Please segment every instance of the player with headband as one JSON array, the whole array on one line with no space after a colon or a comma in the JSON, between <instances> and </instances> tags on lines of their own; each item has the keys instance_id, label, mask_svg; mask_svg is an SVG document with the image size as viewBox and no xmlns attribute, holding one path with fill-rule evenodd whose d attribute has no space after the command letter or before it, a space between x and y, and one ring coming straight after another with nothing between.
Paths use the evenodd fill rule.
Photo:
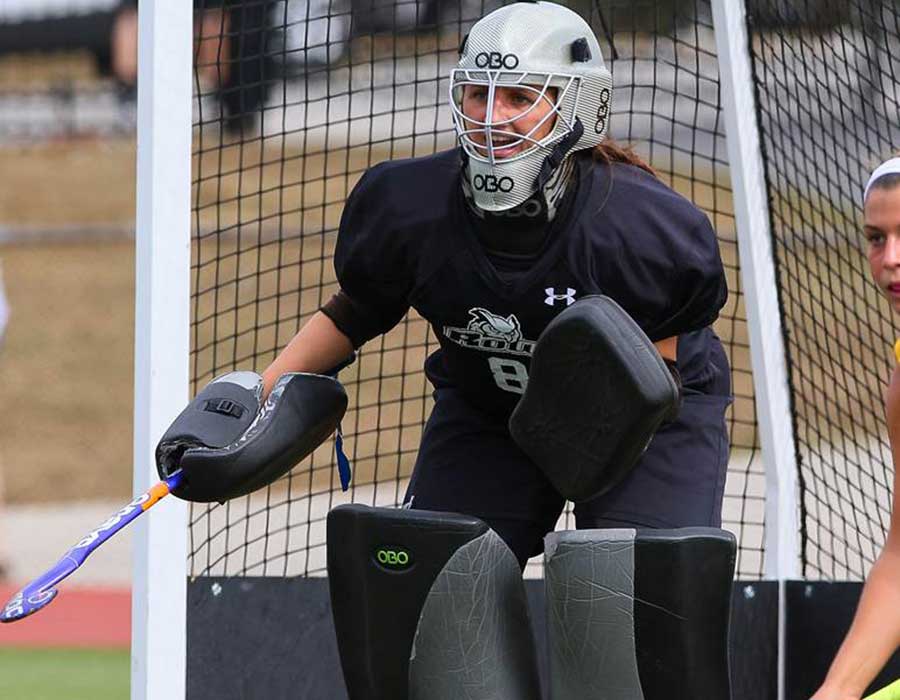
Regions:
<instances>
[{"instance_id":1,"label":"player with headband","mask_svg":"<svg viewBox=\"0 0 900 700\"><path fill-rule=\"evenodd\" d=\"M900 462L900 338L894 345L893 370L885 395L885 411L895 473L891 522L884 548L868 576L852 625L821 687L812 700L859 700L868 686L900 644L900 487L895 471ZM870 176L863 193L864 233L867 243L867 253L873 280L888 300L893 311L900 314L900 152L877 167Z\"/></svg>"}]
</instances>

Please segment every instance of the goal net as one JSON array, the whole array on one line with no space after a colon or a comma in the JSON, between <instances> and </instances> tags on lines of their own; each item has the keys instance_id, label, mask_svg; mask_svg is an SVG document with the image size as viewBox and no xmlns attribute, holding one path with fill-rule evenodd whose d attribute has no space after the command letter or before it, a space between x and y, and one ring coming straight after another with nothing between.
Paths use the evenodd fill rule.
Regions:
<instances>
[{"instance_id":1,"label":"goal net","mask_svg":"<svg viewBox=\"0 0 900 700\"><path fill-rule=\"evenodd\" d=\"M861 579L880 550L889 521L893 467L887 442L882 395L894 361L891 346L897 335L889 307L871 282L862 234L861 194L871 169L900 148L900 9L896 3L879 0L824 0L788 3L775 0L753 2L748 17L775 256L792 401L799 474L802 573L807 578Z\"/></svg>"},{"instance_id":2,"label":"goal net","mask_svg":"<svg viewBox=\"0 0 900 700\"><path fill-rule=\"evenodd\" d=\"M195 390L214 376L237 368L262 370L336 288L331 259L343 202L365 169L384 159L424 155L455 146L447 97L449 72L456 62L461 39L478 17L503 3L464 0L448 2L366 0L248 1L229 5L203 0L196 3L196 74L194 95L192 369ZM715 38L709 2L587 0L571 3L594 27L615 81L611 136L634 147L656 168L662 179L706 211L717 231L731 296L714 328L725 344L732 369L735 400L727 415L731 444L723 525L739 537L738 576L761 579L764 571L765 483L754 408L752 372L721 105ZM356 363L340 374L351 398L342 433L355 476L349 492L341 493L330 442L268 490L219 506L194 506L191 513L189 570L192 575L322 575L325 567L325 516L330 508L347 501L394 506L401 501L432 400L421 366L436 344L425 322L412 313L389 334L365 345ZM781 188L788 207L802 159L795 142L778 153L792 165ZM796 308L799 323L837 338L803 309ZM861 398L875 443L877 400ZM816 392L829 383L836 392L847 386L820 373L813 382ZM874 451L865 467L883 483L885 474ZM781 50L795 71L803 64L794 49L782 44ZM873 363L861 358L860 363L874 390L878 373ZM828 284L820 277L817 281L815 319L825 310L819 291ZM844 138L861 164L854 130L846 129ZM857 251L844 255L849 270L862 270ZM843 286L837 288L829 306L839 317ZM818 351L837 363L839 354L822 342ZM842 378L857 371L848 350ZM820 228L810 225L810 244L821 245ZM862 318L876 324L881 316L872 305ZM832 456L819 449L823 469ZM571 524L567 510L559 527ZM866 357L886 357L880 349Z\"/></svg>"}]
</instances>

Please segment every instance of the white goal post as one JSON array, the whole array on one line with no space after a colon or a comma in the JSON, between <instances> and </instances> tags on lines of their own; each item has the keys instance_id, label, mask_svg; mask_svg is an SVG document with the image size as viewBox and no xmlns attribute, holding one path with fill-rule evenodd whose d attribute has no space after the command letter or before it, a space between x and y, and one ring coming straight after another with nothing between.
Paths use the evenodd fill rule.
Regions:
<instances>
[{"instance_id":1,"label":"white goal post","mask_svg":"<svg viewBox=\"0 0 900 700\"><path fill-rule=\"evenodd\" d=\"M183 0L142 0L139 12L139 60L137 162L134 454L134 493L142 493L158 480L154 456L156 442L187 401L189 384L190 223L192 3ZM187 503L171 497L156 507L151 517L140 518L134 525L134 576L132 594L131 699L136 700L176 700L186 695L186 613Z\"/></svg>"},{"instance_id":2,"label":"white goal post","mask_svg":"<svg viewBox=\"0 0 900 700\"><path fill-rule=\"evenodd\" d=\"M784 698L785 648L785 581L799 576L800 552L796 451L783 334L777 288L768 203L758 125L744 0L712 0L722 99L740 258L749 336L757 418L766 477L765 558L767 578L779 581L778 652L778 698Z\"/></svg>"}]
</instances>

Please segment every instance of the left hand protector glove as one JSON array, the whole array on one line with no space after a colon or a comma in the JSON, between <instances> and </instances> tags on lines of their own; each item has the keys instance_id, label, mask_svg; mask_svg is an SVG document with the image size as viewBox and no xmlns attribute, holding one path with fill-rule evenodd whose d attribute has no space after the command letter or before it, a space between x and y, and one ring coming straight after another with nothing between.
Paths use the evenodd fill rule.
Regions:
<instances>
[{"instance_id":1,"label":"left hand protector glove","mask_svg":"<svg viewBox=\"0 0 900 700\"><path fill-rule=\"evenodd\" d=\"M546 326L535 346L526 391L509 419L509 430L516 444L534 461L561 495L574 502L585 501L607 492L624 478L642 454L661 423L677 414L680 390L657 349L637 324L613 299L603 296L587 296L573 303Z\"/></svg>"},{"instance_id":2,"label":"left hand protector glove","mask_svg":"<svg viewBox=\"0 0 900 700\"><path fill-rule=\"evenodd\" d=\"M157 469L162 480L181 468L185 482L172 493L182 499L200 502L221 502L250 493L273 482L307 456L336 430L347 407L347 395L341 383L332 377L308 373L290 373L280 377L264 403L260 402L263 386L262 377L254 372L238 371L214 379L194 398L164 434L156 449Z\"/></svg>"}]
</instances>

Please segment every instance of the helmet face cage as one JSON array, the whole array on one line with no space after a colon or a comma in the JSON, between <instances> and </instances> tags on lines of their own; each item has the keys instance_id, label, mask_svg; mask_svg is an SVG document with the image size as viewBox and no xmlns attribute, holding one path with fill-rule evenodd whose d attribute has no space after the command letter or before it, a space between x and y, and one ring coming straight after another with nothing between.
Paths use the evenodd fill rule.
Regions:
<instances>
[{"instance_id":1,"label":"helmet face cage","mask_svg":"<svg viewBox=\"0 0 900 700\"><path fill-rule=\"evenodd\" d=\"M550 149L573 129L581 83L579 76L555 73L540 73L504 70L474 70L457 68L451 72L450 99L454 124L460 144L469 157L492 165L504 162L511 162L524 157L539 148ZM494 105L497 89L514 88L525 91L534 97L533 102L521 112L506 119L494 119ZM477 86L486 88L486 113L483 122L463 112L463 97L465 86ZM515 132L513 124L534 112L542 105L549 105L551 109L525 133ZM505 158L497 158L494 152L518 147L528 143L528 147ZM542 139L533 136L555 117L554 125ZM499 144L495 143L497 135L505 140ZM549 95L554 88L556 92L555 98Z\"/></svg>"},{"instance_id":2,"label":"helmet face cage","mask_svg":"<svg viewBox=\"0 0 900 700\"><path fill-rule=\"evenodd\" d=\"M546 164L557 170L570 153L597 146L605 137L608 125L612 81L591 28L576 12L553 2L517 2L502 7L478 20L461 44L459 62L450 75L449 98L454 125L465 164L464 174L476 206L487 211L504 211L518 206L547 184ZM485 93L471 96L480 102L466 105L474 115L463 113L463 96L468 85L481 87ZM534 101L505 100L504 88L527 92Z\"/></svg>"}]
</instances>

